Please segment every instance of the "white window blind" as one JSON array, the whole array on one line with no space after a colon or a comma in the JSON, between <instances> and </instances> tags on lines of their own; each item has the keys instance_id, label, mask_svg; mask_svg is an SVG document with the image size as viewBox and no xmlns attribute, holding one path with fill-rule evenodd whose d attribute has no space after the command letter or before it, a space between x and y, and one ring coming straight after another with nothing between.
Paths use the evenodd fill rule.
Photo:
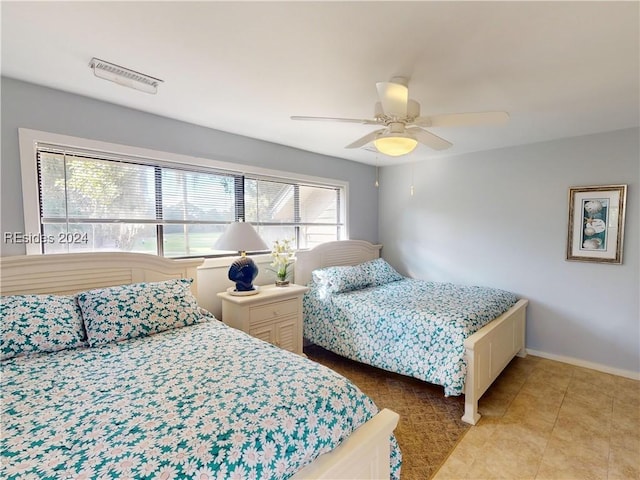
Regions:
<instances>
[{"instance_id":1,"label":"white window blind","mask_svg":"<svg viewBox=\"0 0 640 480\"><path fill-rule=\"evenodd\" d=\"M42 253L114 250L152 253L169 257L205 256L223 254L212 247L228 223L241 218L252 223L267 243L286 238L294 239L298 248L311 247L324 241L340 239L344 228L340 215L340 205L343 188L329 185L310 185L288 180L246 176L240 173L158 164L150 160L44 145L36 148L41 232L46 240L42 244Z\"/></svg>"},{"instance_id":2,"label":"white window blind","mask_svg":"<svg viewBox=\"0 0 640 480\"><path fill-rule=\"evenodd\" d=\"M294 240L299 248L310 248L321 243L342 238L343 225L340 216L341 188L336 187L311 185L253 178L246 178L245 183L245 201L246 221L256 225L263 238L269 243L278 239L288 238Z\"/></svg>"}]
</instances>

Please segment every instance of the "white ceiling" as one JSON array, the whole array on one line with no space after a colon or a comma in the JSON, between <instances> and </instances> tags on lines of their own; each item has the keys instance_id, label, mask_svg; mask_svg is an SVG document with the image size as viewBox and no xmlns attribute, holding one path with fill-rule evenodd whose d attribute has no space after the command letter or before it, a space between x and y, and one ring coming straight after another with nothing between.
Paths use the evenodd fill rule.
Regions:
<instances>
[{"instance_id":1,"label":"white ceiling","mask_svg":"<svg viewBox=\"0 0 640 480\"><path fill-rule=\"evenodd\" d=\"M355 161L381 165L484 150L638 126L640 105L639 56L640 2L111 2L2 2L2 75L221 130ZM407 157L389 158L366 149L347 150L343 147L378 127L355 124L291 121L290 115L372 118L376 92L375 83L399 75L408 76L410 97L421 103L423 115L494 110L509 111L512 120L506 125L430 129L455 145L440 153L421 145ZM95 78L88 65L93 56L165 80L156 95L149 95Z\"/></svg>"}]
</instances>

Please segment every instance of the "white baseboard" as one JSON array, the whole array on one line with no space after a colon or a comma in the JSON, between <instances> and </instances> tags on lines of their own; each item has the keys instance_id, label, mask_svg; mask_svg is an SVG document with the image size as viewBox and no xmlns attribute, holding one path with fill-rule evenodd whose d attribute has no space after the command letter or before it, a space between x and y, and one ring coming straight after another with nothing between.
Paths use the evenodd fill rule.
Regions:
<instances>
[{"instance_id":1,"label":"white baseboard","mask_svg":"<svg viewBox=\"0 0 640 480\"><path fill-rule=\"evenodd\" d=\"M527 354L565 363L572 365L590 369L606 373L628 378L635 380L640 380L640 372L618 369L604 365L575 358L552 354L527 348L526 350Z\"/></svg>"}]
</instances>

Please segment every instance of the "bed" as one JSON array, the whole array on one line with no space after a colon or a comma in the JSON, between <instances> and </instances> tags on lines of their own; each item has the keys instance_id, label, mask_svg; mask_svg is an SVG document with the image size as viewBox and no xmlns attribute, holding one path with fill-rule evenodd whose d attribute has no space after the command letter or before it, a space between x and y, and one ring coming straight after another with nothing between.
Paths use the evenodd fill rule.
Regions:
<instances>
[{"instance_id":1,"label":"bed","mask_svg":"<svg viewBox=\"0 0 640 480\"><path fill-rule=\"evenodd\" d=\"M379 411L373 402L342 376L303 357L280 349L223 324L197 305L196 268L203 260L170 260L148 255L125 253L79 254L7 257L0 259L2 306L2 425L0 477L9 479L110 478L398 478L401 458L393 433L399 415L387 409Z\"/></svg>"},{"instance_id":2,"label":"bed","mask_svg":"<svg viewBox=\"0 0 640 480\"><path fill-rule=\"evenodd\" d=\"M527 301L503 290L423 281L402 277L380 257L381 246L358 240L327 242L310 250L298 252L295 268L295 282L311 287L303 301L305 342L319 345L336 353L360 362L443 386L445 395L465 395L464 423L476 424L480 417L478 400L515 355L525 356L525 326Z\"/></svg>"}]
</instances>

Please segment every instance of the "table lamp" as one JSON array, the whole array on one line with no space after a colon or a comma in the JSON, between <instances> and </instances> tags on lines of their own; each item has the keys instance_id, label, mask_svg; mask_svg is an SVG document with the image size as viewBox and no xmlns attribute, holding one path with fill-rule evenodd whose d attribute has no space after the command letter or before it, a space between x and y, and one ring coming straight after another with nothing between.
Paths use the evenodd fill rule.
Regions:
<instances>
[{"instance_id":1,"label":"table lamp","mask_svg":"<svg viewBox=\"0 0 640 480\"><path fill-rule=\"evenodd\" d=\"M246 251L253 251L268 250L268 246L262 239L250 223L240 222L234 222L229 224L223 234L215 243L214 248L218 250L234 250L239 252L241 257L234 261L229 269L228 278L236 284L235 288L229 288L228 293L232 295L250 295L258 293L258 288L252 284L259 271L258 267L252 259L246 256Z\"/></svg>"}]
</instances>

